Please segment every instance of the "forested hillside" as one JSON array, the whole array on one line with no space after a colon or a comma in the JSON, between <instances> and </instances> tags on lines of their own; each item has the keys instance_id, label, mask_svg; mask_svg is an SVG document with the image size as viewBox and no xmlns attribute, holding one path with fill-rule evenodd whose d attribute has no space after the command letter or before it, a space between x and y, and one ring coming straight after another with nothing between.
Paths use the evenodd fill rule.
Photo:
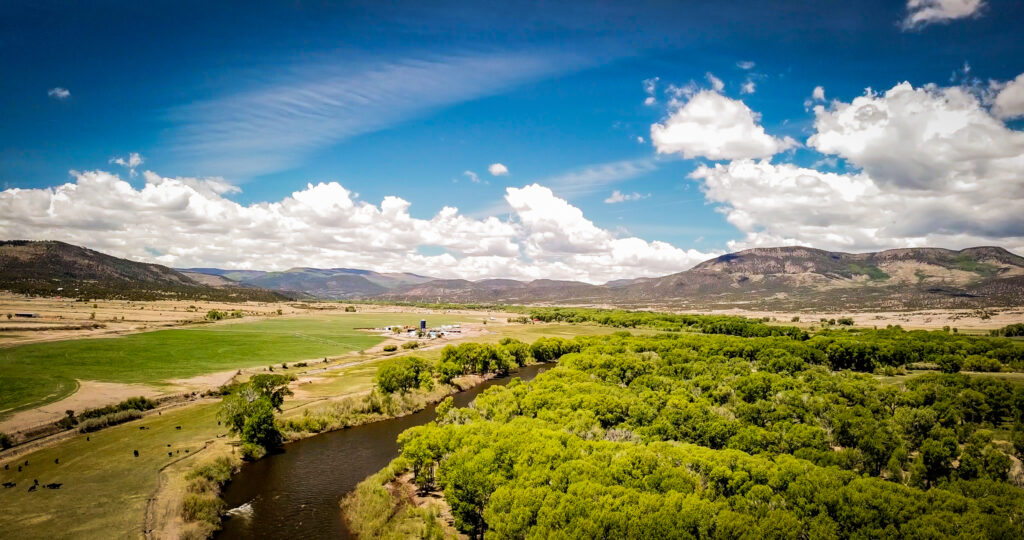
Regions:
<instances>
[{"instance_id":1,"label":"forested hillside","mask_svg":"<svg viewBox=\"0 0 1024 540\"><path fill-rule=\"evenodd\" d=\"M955 373L970 361L994 370L1024 370L1024 345L1005 338L967 338L944 332L828 330L814 335L757 334L761 323L750 321L745 336L672 332L648 336L618 335L542 341L529 347L509 340L500 345L448 348L435 368L439 373L494 370L489 358L505 357L503 364L558 358L558 366L532 381L491 388L466 410L440 405L437 422L408 430L401 436L402 454L389 472L361 491L363 497L408 469L418 490L441 492L460 531L502 538L586 537L591 538L734 538L1017 537L1024 532L1024 492L1019 458L1024 454L1024 388L998 376ZM885 383L871 371L898 373L916 361L944 369ZM687 327L727 328L697 317ZM631 314L613 313L606 322L631 320Z\"/></svg>"}]
</instances>

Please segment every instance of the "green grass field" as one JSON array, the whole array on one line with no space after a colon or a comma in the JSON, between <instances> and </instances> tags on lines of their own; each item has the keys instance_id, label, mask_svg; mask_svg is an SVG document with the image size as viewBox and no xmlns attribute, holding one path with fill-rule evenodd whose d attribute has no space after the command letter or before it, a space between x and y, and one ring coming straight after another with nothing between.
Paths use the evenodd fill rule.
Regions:
<instances>
[{"instance_id":1,"label":"green grass field","mask_svg":"<svg viewBox=\"0 0 1024 540\"><path fill-rule=\"evenodd\" d=\"M423 315L414 313L376 314L355 313L303 318L285 318L156 331L111 338L83 339L24 345L0 350L0 418L20 410L36 407L62 399L77 390L77 380L157 384L170 380L229 370L332 356L365 349L383 341L383 337L360 331L355 328L385 326L391 324L417 324ZM455 323L468 318L434 315L426 317L431 325Z\"/></svg>"},{"instance_id":2,"label":"green grass field","mask_svg":"<svg viewBox=\"0 0 1024 540\"><path fill-rule=\"evenodd\" d=\"M77 435L52 447L39 450L8 462L9 470L0 470L0 481L17 483L17 487L0 490L0 538L10 536L10 531L20 531L20 536L36 538L116 538L141 536L147 498L156 490L158 470L172 461L202 448L203 443L225 433L225 428L217 425L218 404L200 404L185 407L89 434ZM323 380L303 387L313 400L370 390L379 361L392 355L367 356L368 362L318 374ZM547 324L543 325L494 325L495 333L463 341L495 342L506 336L529 342L544 336L566 337L609 333L617 329L586 325ZM268 323L300 322L296 319L223 326L224 331L242 333L264 328L281 331L291 326ZM369 320L384 326L388 321L408 322L390 315L360 315L347 323L349 327L360 325ZM301 408L312 400L289 398L284 404L285 416L300 414ZM64 484L59 490L38 489L32 493L26 492L35 478L42 484L57 482ZM440 355L440 349L409 352L432 359ZM301 327L307 335L317 326L306 321ZM207 327L195 332L220 332L219 327ZM27 460L30 464L18 473L17 465ZM132 452L137 449L141 454L136 459ZM434 325L435 316L427 319ZM440 317L435 324L445 323Z\"/></svg>"},{"instance_id":3,"label":"green grass field","mask_svg":"<svg viewBox=\"0 0 1024 540\"><path fill-rule=\"evenodd\" d=\"M56 446L34 452L8 463L9 470L0 470L2 481L17 483L14 488L0 488L0 538L116 538L141 537L147 497L156 489L160 467L201 449L204 443L227 431L216 423L217 404L205 404L171 411L90 434L77 436ZM61 489L53 490L40 487L34 492L27 491L36 479L42 484L62 483ZM133 450L139 450L139 457L134 457Z\"/></svg>"}]
</instances>

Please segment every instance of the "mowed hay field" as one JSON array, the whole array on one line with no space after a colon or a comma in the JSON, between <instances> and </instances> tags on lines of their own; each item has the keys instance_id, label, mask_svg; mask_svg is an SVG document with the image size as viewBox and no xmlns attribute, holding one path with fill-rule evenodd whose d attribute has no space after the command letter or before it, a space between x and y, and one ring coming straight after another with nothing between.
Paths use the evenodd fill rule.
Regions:
<instances>
[{"instance_id":1,"label":"mowed hay field","mask_svg":"<svg viewBox=\"0 0 1024 540\"><path fill-rule=\"evenodd\" d=\"M368 348L381 342L386 338L356 329L397 324L417 325L422 317L431 325L448 324L474 319L472 317L409 313L340 313L311 317L287 317L250 322L232 321L180 329L164 330L106 338L82 339L32 344L0 349L0 419L17 411L58 401L74 392L78 387L76 379L125 383L165 384L169 381L235 369L270 365L339 355Z\"/></svg>"}]
</instances>

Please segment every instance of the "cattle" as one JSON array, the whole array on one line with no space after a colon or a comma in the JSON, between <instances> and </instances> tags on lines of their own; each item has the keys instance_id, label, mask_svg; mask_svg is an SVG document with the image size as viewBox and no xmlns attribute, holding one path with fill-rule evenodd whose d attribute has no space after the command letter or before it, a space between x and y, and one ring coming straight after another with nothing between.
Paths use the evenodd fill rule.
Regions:
<instances>
[{"instance_id":1,"label":"cattle","mask_svg":"<svg viewBox=\"0 0 1024 540\"><path fill-rule=\"evenodd\" d=\"M139 457L139 452L138 450L134 450L134 457Z\"/></svg>"},{"instance_id":2,"label":"cattle","mask_svg":"<svg viewBox=\"0 0 1024 540\"><path fill-rule=\"evenodd\" d=\"M176 426L176 430L180 430L183 428L180 425L178 426Z\"/></svg>"},{"instance_id":3,"label":"cattle","mask_svg":"<svg viewBox=\"0 0 1024 540\"><path fill-rule=\"evenodd\" d=\"M54 462L55 464L59 464L59 458L55 458Z\"/></svg>"},{"instance_id":4,"label":"cattle","mask_svg":"<svg viewBox=\"0 0 1024 540\"><path fill-rule=\"evenodd\" d=\"M36 485L32 485L28 490L28 492L32 492L36 491L37 487Z\"/></svg>"},{"instance_id":5,"label":"cattle","mask_svg":"<svg viewBox=\"0 0 1024 540\"><path fill-rule=\"evenodd\" d=\"M5 464L4 467L5 470L9 470L9 464Z\"/></svg>"},{"instance_id":6,"label":"cattle","mask_svg":"<svg viewBox=\"0 0 1024 540\"><path fill-rule=\"evenodd\" d=\"M171 457L173 456L173 452L168 452L168 456Z\"/></svg>"},{"instance_id":7,"label":"cattle","mask_svg":"<svg viewBox=\"0 0 1024 540\"><path fill-rule=\"evenodd\" d=\"M44 485L45 488L54 490L58 488L59 490L62 485L62 483L52 483Z\"/></svg>"},{"instance_id":8,"label":"cattle","mask_svg":"<svg viewBox=\"0 0 1024 540\"><path fill-rule=\"evenodd\" d=\"M2 484L4 488L12 488L16 486L16 483L12 482L5 482Z\"/></svg>"}]
</instances>

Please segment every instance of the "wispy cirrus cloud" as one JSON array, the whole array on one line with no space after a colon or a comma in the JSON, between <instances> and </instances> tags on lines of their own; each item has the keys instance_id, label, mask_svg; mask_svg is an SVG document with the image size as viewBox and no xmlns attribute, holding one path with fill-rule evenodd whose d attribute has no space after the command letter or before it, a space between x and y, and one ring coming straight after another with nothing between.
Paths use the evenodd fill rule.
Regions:
<instances>
[{"instance_id":1,"label":"wispy cirrus cloud","mask_svg":"<svg viewBox=\"0 0 1024 540\"><path fill-rule=\"evenodd\" d=\"M638 158L590 165L565 172L561 174L541 180L542 184L547 185L562 197L570 198L587 195L602 191L609 185L639 177L652 172L658 169L660 160L655 158Z\"/></svg>"},{"instance_id":2,"label":"wispy cirrus cloud","mask_svg":"<svg viewBox=\"0 0 1024 540\"><path fill-rule=\"evenodd\" d=\"M174 110L169 117L179 125L172 133L175 152L201 170L237 179L286 169L301 162L310 155L351 137L398 125L402 122L447 106L506 91L513 86L590 66L595 60L568 53L545 51L521 52L478 52L445 56L415 57L389 61L371 62L334 58L275 73L274 77L258 81L248 89Z\"/></svg>"}]
</instances>

